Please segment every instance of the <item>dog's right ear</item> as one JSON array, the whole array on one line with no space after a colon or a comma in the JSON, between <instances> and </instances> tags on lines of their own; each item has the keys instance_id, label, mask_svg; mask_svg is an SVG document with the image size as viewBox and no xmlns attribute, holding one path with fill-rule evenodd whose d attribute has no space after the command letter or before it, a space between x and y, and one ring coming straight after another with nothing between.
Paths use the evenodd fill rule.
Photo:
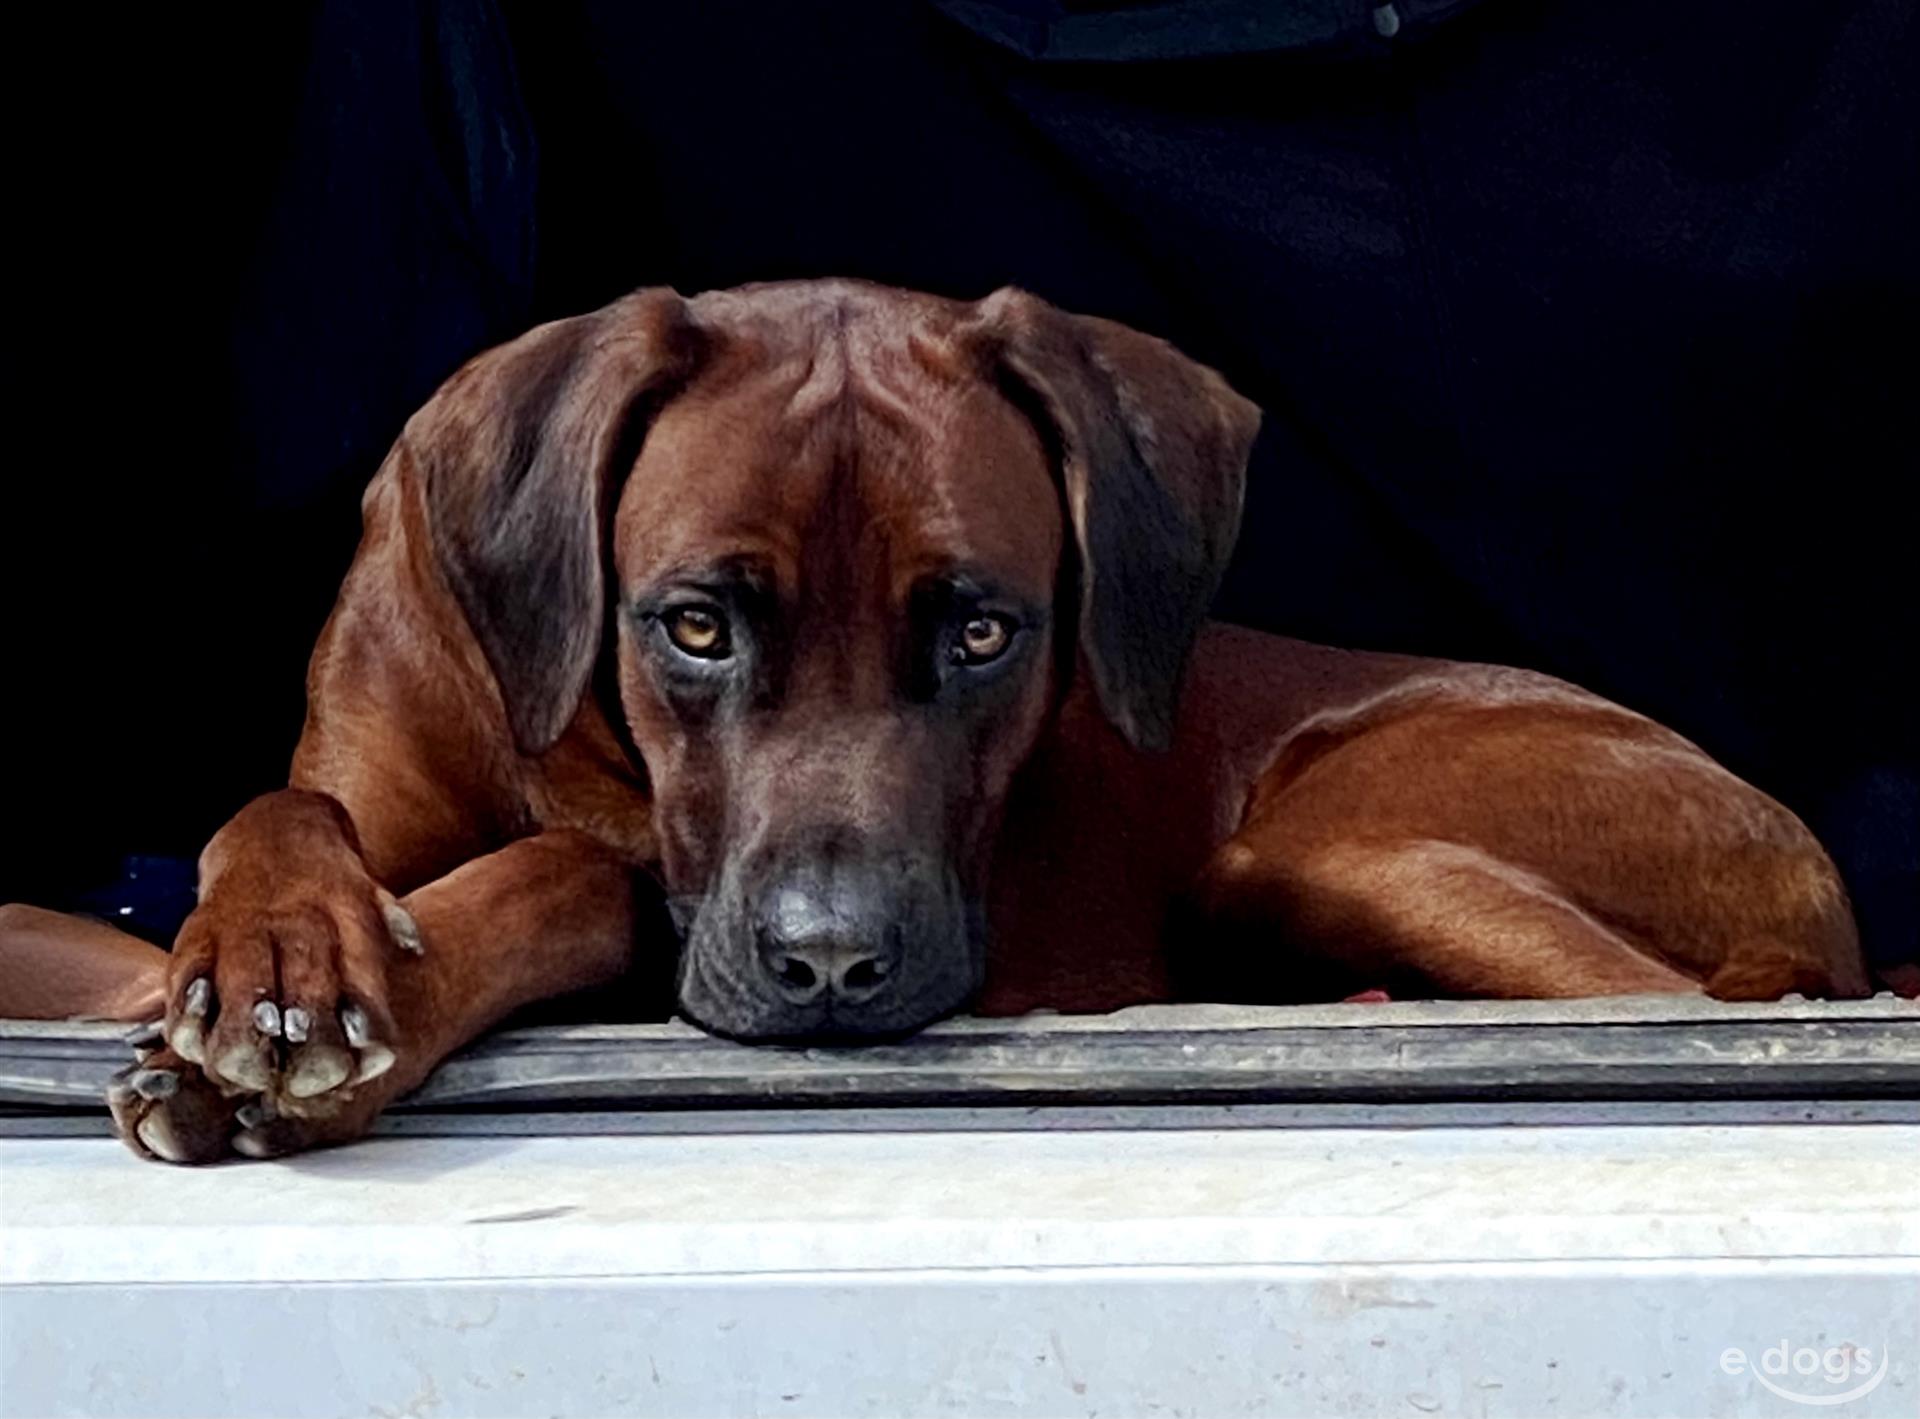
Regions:
<instances>
[{"instance_id":1,"label":"dog's right ear","mask_svg":"<svg viewBox=\"0 0 1920 1419\"><path fill-rule=\"evenodd\" d=\"M1079 646L1102 706L1114 726L1136 747L1163 748L1171 743L1186 662L1227 565L1238 531L1248 457L1261 420L1258 407L1232 390L1221 376L1163 342L1108 320L1066 313L1023 291L1008 288L979 303L967 336L984 342L1004 380L1038 408L1038 420L1058 447L1064 506L1077 543L1081 597Z\"/></svg>"},{"instance_id":2,"label":"dog's right ear","mask_svg":"<svg viewBox=\"0 0 1920 1419\"><path fill-rule=\"evenodd\" d=\"M603 540L618 484L633 467L651 409L690 373L703 343L681 297L669 289L641 291L595 313L547 324L466 364L407 424L394 455L412 464L423 491L432 550L496 678L516 743L526 753L540 753L556 741L578 709L600 649L605 596Z\"/></svg>"}]
</instances>

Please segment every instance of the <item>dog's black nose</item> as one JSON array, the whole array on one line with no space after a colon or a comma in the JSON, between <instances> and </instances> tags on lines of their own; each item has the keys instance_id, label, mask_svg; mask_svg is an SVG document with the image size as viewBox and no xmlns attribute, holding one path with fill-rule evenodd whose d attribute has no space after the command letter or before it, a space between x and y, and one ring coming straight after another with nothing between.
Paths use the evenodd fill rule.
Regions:
<instances>
[{"instance_id":1,"label":"dog's black nose","mask_svg":"<svg viewBox=\"0 0 1920 1419\"><path fill-rule=\"evenodd\" d=\"M798 889L777 890L757 932L760 958L778 993L793 1004L807 1004L825 997L848 1004L862 1004L886 990L897 961L899 932L879 908L841 899L830 903Z\"/></svg>"}]
</instances>

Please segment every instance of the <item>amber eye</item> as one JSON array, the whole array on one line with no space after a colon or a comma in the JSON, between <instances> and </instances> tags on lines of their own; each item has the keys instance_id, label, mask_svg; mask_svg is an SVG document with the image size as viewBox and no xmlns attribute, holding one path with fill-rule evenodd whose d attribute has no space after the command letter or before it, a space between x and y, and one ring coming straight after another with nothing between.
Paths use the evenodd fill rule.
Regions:
<instances>
[{"instance_id":1,"label":"amber eye","mask_svg":"<svg viewBox=\"0 0 1920 1419\"><path fill-rule=\"evenodd\" d=\"M953 652L953 658L958 664L979 665L995 660L1005 652L1012 639L1012 625L1003 617L987 615L973 618L962 624Z\"/></svg>"},{"instance_id":2,"label":"amber eye","mask_svg":"<svg viewBox=\"0 0 1920 1419\"><path fill-rule=\"evenodd\" d=\"M662 618L667 634L677 648L688 655L705 659L723 659L730 651L726 618L718 609L710 606L691 605L673 609L665 613Z\"/></svg>"}]
</instances>

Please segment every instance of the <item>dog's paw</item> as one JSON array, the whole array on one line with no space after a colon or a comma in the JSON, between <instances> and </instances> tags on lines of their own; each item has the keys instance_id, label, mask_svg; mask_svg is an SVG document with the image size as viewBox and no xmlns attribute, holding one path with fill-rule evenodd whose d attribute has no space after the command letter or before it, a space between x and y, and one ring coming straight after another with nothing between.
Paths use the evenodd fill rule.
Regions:
<instances>
[{"instance_id":1,"label":"dog's paw","mask_svg":"<svg viewBox=\"0 0 1920 1419\"><path fill-rule=\"evenodd\" d=\"M166 1047L141 1052L138 1062L114 1075L108 1086L107 1101L119 1136L139 1157L176 1164L207 1164L235 1156L259 1159L276 1157L355 1137L364 1130L365 1120L345 1115L363 1112L349 1109L325 1121L282 1117L269 1097L228 1094L212 1083L200 1068ZM157 1043L160 1029L155 1025L151 1037Z\"/></svg>"},{"instance_id":2,"label":"dog's paw","mask_svg":"<svg viewBox=\"0 0 1920 1419\"><path fill-rule=\"evenodd\" d=\"M247 1101L224 1094L195 1067L169 1049L144 1052L137 1063L114 1075L107 1088L107 1101L119 1136L137 1154L147 1159L186 1164L216 1162L230 1153L232 1138L242 1126L236 1113Z\"/></svg>"},{"instance_id":3,"label":"dog's paw","mask_svg":"<svg viewBox=\"0 0 1920 1419\"><path fill-rule=\"evenodd\" d=\"M298 888L270 895L219 889L185 922L169 965L164 1041L220 1094L257 1096L279 1117L325 1119L347 1107L357 1088L383 1077L396 1063L399 1037L388 1004L387 978L390 964L422 950L418 927L404 908L365 877L341 872L335 880L303 880Z\"/></svg>"}]
</instances>

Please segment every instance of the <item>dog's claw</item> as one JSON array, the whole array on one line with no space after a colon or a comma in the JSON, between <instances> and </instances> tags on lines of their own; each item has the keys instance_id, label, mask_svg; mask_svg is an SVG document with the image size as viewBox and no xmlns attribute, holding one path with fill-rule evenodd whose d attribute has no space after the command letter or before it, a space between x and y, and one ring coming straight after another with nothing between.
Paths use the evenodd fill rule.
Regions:
<instances>
[{"instance_id":1,"label":"dog's claw","mask_svg":"<svg viewBox=\"0 0 1920 1419\"><path fill-rule=\"evenodd\" d=\"M381 909L384 920L395 943L401 950L416 956L424 954L424 943L417 923L411 914L395 900L389 898L383 901Z\"/></svg>"},{"instance_id":2,"label":"dog's claw","mask_svg":"<svg viewBox=\"0 0 1920 1419\"><path fill-rule=\"evenodd\" d=\"M370 1020L363 1006L349 1003L340 1011L340 1020L346 1040L359 1057L346 1082L358 1083L377 1078L391 1069L396 1059L395 1051L385 1044L373 1040Z\"/></svg>"},{"instance_id":3,"label":"dog's claw","mask_svg":"<svg viewBox=\"0 0 1920 1419\"><path fill-rule=\"evenodd\" d=\"M130 1087L142 1098L152 1102L167 1099L178 1093L181 1080L174 1070L141 1068L133 1072L128 1081Z\"/></svg>"},{"instance_id":4,"label":"dog's claw","mask_svg":"<svg viewBox=\"0 0 1920 1419\"><path fill-rule=\"evenodd\" d=\"M300 1044L308 1039L311 1028L311 1017L308 1011L302 1007L294 1006L285 1010L282 1019L284 1038L291 1044Z\"/></svg>"},{"instance_id":5,"label":"dog's claw","mask_svg":"<svg viewBox=\"0 0 1920 1419\"><path fill-rule=\"evenodd\" d=\"M168 1033L167 1041L178 1054L191 1063L204 1063L205 1019L210 1009L212 998L211 982L204 976L191 981L184 993L180 1015Z\"/></svg>"},{"instance_id":6,"label":"dog's claw","mask_svg":"<svg viewBox=\"0 0 1920 1419\"><path fill-rule=\"evenodd\" d=\"M270 1037L277 1037L281 1035L283 1026L282 1015L277 1004L269 1000L260 1000L253 1006L252 1017L255 1028L260 1034Z\"/></svg>"},{"instance_id":7,"label":"dog's claw","mask_svg":"<svg viewBox=\"0 0 1920 1419\"><path fill-rule=\"evenodd\" d=\"M272 1096L264 1094L250 1099L236 1108L234 1112L234 1120L244 1129L251 1129L276 1120L281 1116Z\"/></svg>"}]
</instances>

